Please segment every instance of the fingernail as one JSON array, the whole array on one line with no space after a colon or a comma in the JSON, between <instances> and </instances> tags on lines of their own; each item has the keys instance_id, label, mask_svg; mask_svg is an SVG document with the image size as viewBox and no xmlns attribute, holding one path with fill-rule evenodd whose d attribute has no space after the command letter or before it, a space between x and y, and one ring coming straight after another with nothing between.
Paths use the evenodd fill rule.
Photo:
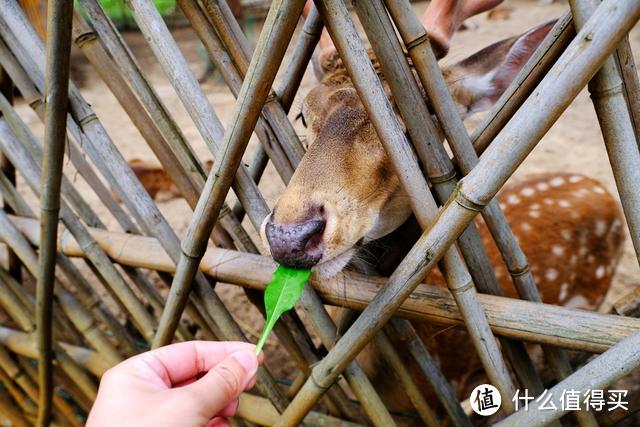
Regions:
<instances>
[{"instance_id":1,"label":"fingernail","mask_svg":"<svg viewBox=\"0 0 640 427\"><path fill-rule=\"evenodd\" d=\"M253 351L248 351L244 350L246 351L241 351L233 353L233 357L237 360L244 369L249 377L253 376L257 371L258 365L258 361L256 356Z\"/></svg>"}]
</instances>

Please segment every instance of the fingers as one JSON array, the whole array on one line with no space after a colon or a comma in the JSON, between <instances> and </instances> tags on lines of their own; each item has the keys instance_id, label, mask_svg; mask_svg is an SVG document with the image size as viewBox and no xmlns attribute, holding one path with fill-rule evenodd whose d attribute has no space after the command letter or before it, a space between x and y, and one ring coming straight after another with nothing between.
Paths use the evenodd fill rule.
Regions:
<instances>
[{"instance_id":1,"label":"fingers","mask_svg":"<svg viewBox=\"0 0 640 427\"><path fill-rule=\"evenodd\" d=\"M156 349L136 356L122 363L118 369L125 373L135 373L137 377L141 376L151 382L157 382L159 386L163 386L167 388L186 382L200 374L208 371L234 353L240 351L254 352L255 346L249 343L234 342L191 341L187 342L174 344Z\"/></svg>"},{"instance_id":2,"label":"fingers","mask_svg":"<svg viewBox=\"0 0 640 427\"><path fill-rule=\"evenodd\" d=\"M232 354L210 370L207 374L197 381L181 389L176 389L190 398L198 399L197 406L203 408L207 408L207 415L211 417L219 415L233 401L253 382L257 372L259 361L253 351L239 351Z\"/></svg>"},{"instance_id":3,"label":"fingers","mask_svg":"<svg viewBox=\"0 0 640 427\"><path fill-rule=\"evenodd\" d=\"M220 417L216 417L208 422L206 426L207 427L230 427L230 423L229 422L226 418Z\"/></svg>"}]
</instances>

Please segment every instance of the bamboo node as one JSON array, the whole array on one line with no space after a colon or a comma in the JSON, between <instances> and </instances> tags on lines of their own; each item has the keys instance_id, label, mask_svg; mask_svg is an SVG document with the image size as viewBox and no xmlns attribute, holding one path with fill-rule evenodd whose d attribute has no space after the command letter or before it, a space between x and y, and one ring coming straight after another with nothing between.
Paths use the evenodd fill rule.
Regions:
<instances>
[{"instance_id":1,"label":"bamboo node","mask_svg":"<svg viewBox=\"0 0 640 427\"><path fill-rule=\"evenodd\" d=\"M406 42L406 47L407 51L411 51L414 48L424 43L430 44L428 35L425 31L422 35L415 39L407 43Z\"/></svg>"},{"instance_id":2,"label":"bamboo node","mask_svg":"<svg viewBox=\"0 0 640 427\"><path fill-rule=\"evenodd\" d=\"M611 87L601 91L590 91L590 99L595 100L602 99L618 95L623 93L623 89L624 85L621 81L619 83Z\"/></svg>"},{"instance_id":3,"label":"bamboo node","mask_svg":"<svg viewBox=\"0 0 640 427\"><path fill-rule=\"evenodd\" d=\"M85 43L97 40L97 36L94 32L90 31L85 33L84 33L75 38L74 42L78 47L82 48Z\"/></svg>"},{"instance_id":4,"label":"bamboo node","mask_svg":"<svg viewBox=\"0 0 640 427\"><path fill-rule=\"evenodd\" d=\"M97 115L94 113L92 113L80 119L80 125L83 127L93 121L98 120Z\"/></svg>"},{"instance_id":5,"label":"bamboo node","mask_svg":"<svg viewBox=\"0 0 640 427\"><path fill-rule=\"evenodd\" d=\"M529 273L530 269L530 268L529 264L527 264L522 267L518 267L511 269L509 269L509 272L512 277L519 277Z\"/></svg>"},{"instance_id":6,"label":"bamboo node","mask_svg":"<svg viewBox=\"0 0 640 427\"><path fill-rule=\"evenodd\" d=\"M469 280L466 284L460 287L455 288L451 287L449 289L452 294L459 294L465 292L474 287L474 284L472 280Z\"/></svg>"},{"instance_id":7,"label":"bamboo node","mask_svg":"<svg viewBox=\"0 0 640 427\"><path fill-rule=\"evenodd\" d=\"M477 212L481 212L485 205L477 202L473 201L469 198L460 190L460 185L464 181L460 180L457 187L455 191L455 202L463 208L472 211Z\"/></svg>"},{"instance_id":8,"label":"bamboo node","mask_svg":"<svg viewBox=\"0 0 640 427\"><path fill-rule=\"evenodd\" d=\"M455 169L452 168L447 172L443 174L434 176L430 176L428 177L429 181L433 184L438 184L443 183L454 180L456 177L456 173Z\"/></svg>"}]
</instances>

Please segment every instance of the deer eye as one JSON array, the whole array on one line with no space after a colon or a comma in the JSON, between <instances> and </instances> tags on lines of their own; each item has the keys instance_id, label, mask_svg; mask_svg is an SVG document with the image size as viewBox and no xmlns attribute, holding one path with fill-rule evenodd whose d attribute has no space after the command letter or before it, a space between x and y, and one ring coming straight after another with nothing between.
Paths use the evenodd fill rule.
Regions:
<instances>
[{"instance_id":1,"label":"deer eye","mask_svg":"<svg viewBox=\"0 0 640 427\"><path fill-rule=\"evenodd\" d=\"M304 116L302 112L300 112L295 118L295 120L300 120L305 128L307 128L307 124L305 120Z\"/></svg>"}]
</instances>

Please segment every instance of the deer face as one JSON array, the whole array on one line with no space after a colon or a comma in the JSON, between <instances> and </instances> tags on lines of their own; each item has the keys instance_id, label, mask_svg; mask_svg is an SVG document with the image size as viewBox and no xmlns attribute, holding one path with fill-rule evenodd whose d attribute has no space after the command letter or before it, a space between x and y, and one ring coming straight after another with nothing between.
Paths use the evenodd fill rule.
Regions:
<instances>
[{"instance_id":1,"label":"deer face","mask_svg":"<svg viewBox=\"0 0 640 427\"><path fill-rule=\"evenodd\" d=\"M276 262L295 268L314 268L318 277L330 277L344 268L361 244L377 239L391 232L407 220L411 213L409 201L400 184L392 165L359 97L337 55L324 55L322 66L325 72L322 82L307 94L302 111L302 117L307 126L309 147L286 189L262 227L262 237ZM517 37L496 43L443 72L463 117L488 107L496 100L527 60L551 27L551 23Z\"/></svg>"}]
</instances>

